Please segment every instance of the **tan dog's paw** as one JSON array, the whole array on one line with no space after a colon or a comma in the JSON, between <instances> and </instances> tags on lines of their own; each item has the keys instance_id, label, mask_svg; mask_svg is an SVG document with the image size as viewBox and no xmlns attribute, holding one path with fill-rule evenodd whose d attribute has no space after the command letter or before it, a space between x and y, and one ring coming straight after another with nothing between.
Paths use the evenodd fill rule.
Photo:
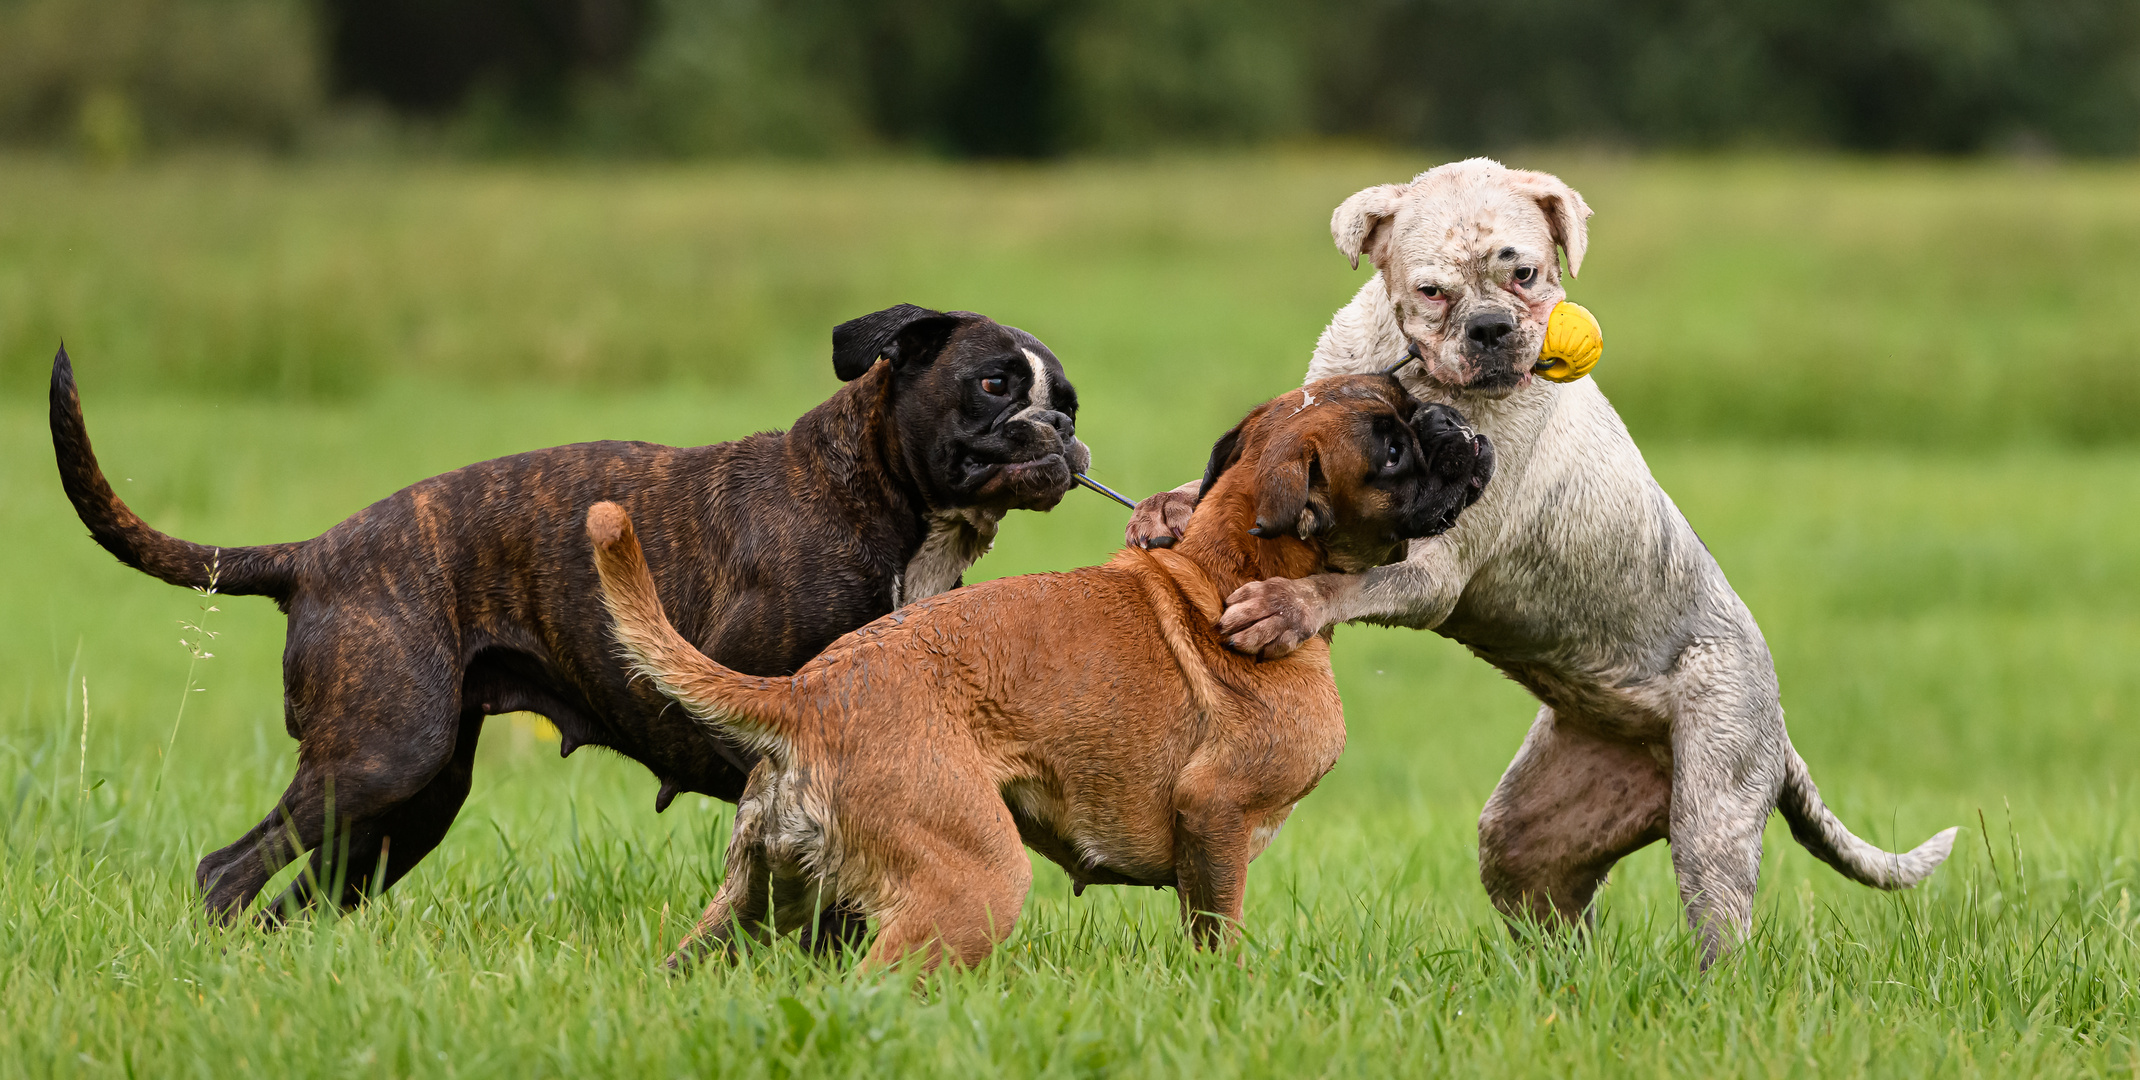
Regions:
<instances>
[{"instance_id":1,"label":"tan dog's paw","mask_svg":"<svg viewBox=\"0 0 2140 1080\"><path fill-rule=\"evenodd\" d=\"M1197 504L1197 499L1193 493L1177 489L1156 493L1138 504L1125 530L1125 540L1128 545L1143 548L1169 548L1181 537Z\"/></svg>"},{"instance_id":2,"label":"tan dog's paw","mask_svg":"<svg viewBox=\"0 0 2140 1080\"><path fill-rule=\"evenodd\" d=\"M1246 583L1229 596L1218 626L1229 647L1267 661L1288 655L1322 630L1324 622L1323 599L1310 580L1272 579Z\"/></svg>"}]
</instances>

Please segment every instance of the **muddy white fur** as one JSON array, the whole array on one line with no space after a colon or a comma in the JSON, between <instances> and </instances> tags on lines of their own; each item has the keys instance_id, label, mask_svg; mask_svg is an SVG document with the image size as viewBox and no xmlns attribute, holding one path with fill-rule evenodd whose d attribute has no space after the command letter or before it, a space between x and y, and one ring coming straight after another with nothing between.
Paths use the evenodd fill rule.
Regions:
<instances>
[{"instance_id":1,"label":"muddy white fur","mask_svg":"<svg viewBox=\"0 0 2140 1080\"><path fill-rule=\"evenodd\" d=\"M1529 377L1549 310L1564 297L1557 245L1574 273L1585 250L1588 206L1559 179L1474 158L1354 195L1335 214L1332 232L1342 252L1371 257L1378 269L1318 340L1307 379L1382 370L1416 352L1401 378L1414 396L1455 405L1499 450L1498 475L1449 533L1412 543L1406 560L1364 574L1248 584L1230 597L1224 623L1236 646L1274 656L1326 625L1355 620L1433 630L1463 643L1534 692L1543 707L1480 818L1481 876L1498 908L1513 917L1583 925L1595 892L1616 860L1659 839L1669 839L1687 915L1712 961L1749 931L1765 820L1780 810L1801 845L1851 879L1886 890L1913 886L1947 858L1956 830L1949 828L1908 853L1890 854L1856 837L1826 807L1786 731L1772 659L1757 624L1699 538L1660 486L1594 379L1558 384ZM1504 313L1515 322L1488 350L1465 331Z\"/></svg>"}]
</instances>

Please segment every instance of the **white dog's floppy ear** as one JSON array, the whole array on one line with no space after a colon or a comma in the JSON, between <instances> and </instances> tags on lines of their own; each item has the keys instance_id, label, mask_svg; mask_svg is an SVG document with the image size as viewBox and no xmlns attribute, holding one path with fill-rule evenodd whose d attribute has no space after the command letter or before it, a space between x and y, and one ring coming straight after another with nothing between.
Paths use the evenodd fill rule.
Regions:
<instances>
[{"instance_id":1,"label":"white dog's floppy ear","mask_svg":"<svg viewBox=\"0 0 2140 1080\"><path fill-rule=\"evenodd\" d=\"M1554 241L1565 251L1569 276L1577 276L1587 246L1587 219L1593 214L1579 193L1555 176L1542 172L1523 170L1510 170L1511 185L1518 193L1535 201L1548 220Z\"/></svg>"},{"instance_id":2,"label":"white dog's floppy ear","mask_svg":"<svg viewBox=\"0 0 2140 1080\"><path fill-rule=\"evenodd\" d=\"M1353 268L1357 269L1361 255L1366 252L1381 270L1381 259L1374 258L1374 249L1382 232L1396 212L1408 188L1403 185L1380 185L1362 190L1345 200L1333 213L1331 223L1332 236L1338 249L1350 259Z\"/></svg>"}]
</instances>

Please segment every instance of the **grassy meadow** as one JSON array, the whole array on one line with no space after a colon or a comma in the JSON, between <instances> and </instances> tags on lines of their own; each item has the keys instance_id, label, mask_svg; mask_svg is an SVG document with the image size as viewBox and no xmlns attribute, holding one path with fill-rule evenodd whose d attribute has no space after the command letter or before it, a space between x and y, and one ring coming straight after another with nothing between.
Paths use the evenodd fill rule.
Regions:
<instances>
[{"instance_id":1,"label":"grassy meadow","mask_svg":"<svg viewBox=\"0 0 2140 1080\"><path fill-rule=\"evenodd\" d=\"M280 617L261 599L208 600L122 568L83 536L53 476L42 394L54 344L67 340L99 452L117 489L154 525L204 543L303 538L408 482L485 457L593 437L703 443L782 425L830 392L829 326L896 301L981 310L1048 340L1078 385L1097 477L1138 495L1197 474L1211 440L1251 404L1297 383L1317 330L1362 280L1329 245L1327 213L1344 195L1432 162L1346 153L1011 169L884 163L684 169L175 161L110 173L39 159L0 159L0 667L0 1075L1387 1075L1586 1076L2127 1075L2140 1068L2140 797L2140 383L2140 167L1542 157L1597 208L1585 272L1569 291L1602 318L1612 344L1596 377L1761 622L1778 662L1794 741L1846 823L1891 848L1963 824L1955 856L1924 888L1894 896L1848 884L1771 828L1753 943L1705 977L1682 925L1663 844L1625 861L1601 899L1599 932L1584 946L1512 942L1476 884L1475 816L1536 708L1519 688L1433 634L1346 627L1334 653L1352 736L1344 759L1251 872L1246 941L1234 955L1200 956L1178 940L1172 894L1100 887L1079 898L1044 864L1017 932L985 967L910 986L812 963L790 945L672 979L657 962L718 881L729 808L693 795L656 817L649 773L597 752L565 760L526 716L489 723L472 794L447 842L381 902L275 933L210 927L197 911L193 865L263 816L294 765L279 706ZM1014 516L979 577L1096 563L1120 544L1121 508L1079 493L1052 514Z\"/></svg>"}]
</instances>

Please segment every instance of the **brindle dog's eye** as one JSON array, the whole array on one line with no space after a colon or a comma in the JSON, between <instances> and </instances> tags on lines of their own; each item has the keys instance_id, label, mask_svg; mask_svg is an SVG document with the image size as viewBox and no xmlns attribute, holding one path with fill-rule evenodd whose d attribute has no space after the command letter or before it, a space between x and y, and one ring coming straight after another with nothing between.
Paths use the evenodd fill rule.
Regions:
<instances>
[{"instance_id":1,"label":"brindle dog's eye","mask_svg":"<svg viewBox=\"0 0 2140 1080\"><path fill-rule=\"evenodd\" d=\"M986 394L993 396L1001 396L1005 394L1008 387L1007 380L1001 376L995 376L982 379L980 383L981 390Z\"/></svg>"},{"instance_id":2,"label":"brindle dog's eye","mask_svg":"<svg viewBox=\"0 0 2140 1080\"><path fill-rule=\"evenodd\" d=\"M1536 277L1536 268L1525 266L1517 269L1512 276L1520 284L1528 284Z\"/></svg>"}]
</instances>

